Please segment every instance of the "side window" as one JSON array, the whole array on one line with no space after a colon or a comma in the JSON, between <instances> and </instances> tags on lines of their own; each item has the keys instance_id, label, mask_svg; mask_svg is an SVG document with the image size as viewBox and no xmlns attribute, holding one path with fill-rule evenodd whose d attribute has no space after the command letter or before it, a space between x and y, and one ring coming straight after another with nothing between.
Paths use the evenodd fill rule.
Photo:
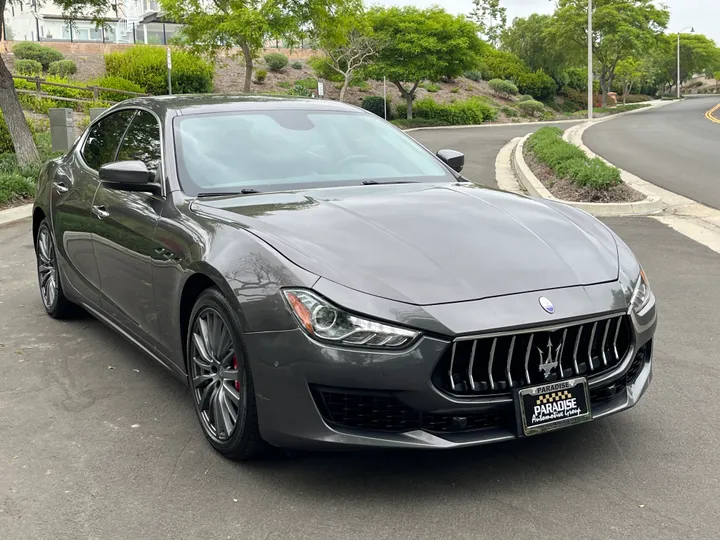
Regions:
<instances>
[{"instance_id":1,"label":"side window","mask_svg":"<svg viewBox=\"0 0 720 540\"><path fill-rule=\"evenodd\" d=\"M110 162L115 161L115 154L123 134L127 127L130 120L134 114L134 111L128 110L122 110L103 119L91 127L81 152L84 160L91 168L97 170L103 165Z\"/></svg>"},{"instance_id":2,"label":"side window","mask_svg":"<svg viewBox=\"0 0 720 540\"><path fill-rule=\"evenodd\" d=\"M136 160L141 161L145 163L150 173L152 178L154 178L160 166L161 158L160 128L156 119L151 113L144 111L138 111L124 137L119 150L117 161Z\"/></svg>"}]
</instances>

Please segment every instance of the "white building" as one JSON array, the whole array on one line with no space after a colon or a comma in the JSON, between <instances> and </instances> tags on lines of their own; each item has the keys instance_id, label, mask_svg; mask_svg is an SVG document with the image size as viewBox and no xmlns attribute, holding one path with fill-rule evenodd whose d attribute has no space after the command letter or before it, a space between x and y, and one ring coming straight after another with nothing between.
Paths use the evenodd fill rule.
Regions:
<instances>
[{"instance_id":1,"label":"white building","mask_svg":"<svg viewBox=\"0 0 720 540\"><path fill-rule=\"evenodd\" d=\"M51 1L38 3L34 0L23 0L7 4L5 12L6 39L21 41L63 41L86 42L127 43L165 43L178 28L178 25L158 22L146 22L156 17L159 8L157 0L118 0L116 4L104 14L109 23L103 28L97 28L95 23L90 18L73 20L71 25L63 16L62 10Z\"/></svg>"}]
</instances>

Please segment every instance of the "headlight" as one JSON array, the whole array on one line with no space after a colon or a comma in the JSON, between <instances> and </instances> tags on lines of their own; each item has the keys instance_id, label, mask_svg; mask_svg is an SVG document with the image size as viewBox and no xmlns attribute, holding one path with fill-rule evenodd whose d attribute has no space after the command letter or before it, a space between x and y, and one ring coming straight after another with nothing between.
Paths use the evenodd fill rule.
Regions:
<instances>
[{"instance_id":1,"label":"headlight","mask_svg":"<svg viewBox=\"0 0 720 540\"><path fill-rule=\"evenodd\" d=\"M649 301L651 296L651 292L647 278L643 270L641 268L639 275L633 294L630 301L631 308L633 312L638 313L646 306Z\"/></svg>"},{"instance_id":2,"label":"headlight","mask_svg":"<svg viewBox=\"0 0 720 540\"><path fill-rule=\"evenodd\" d=\"M341 345L388 349L397 349L408 345L419 336L419 332L396 327L362 318L348 313L309 291L300 289L288 289L283 291L288 302L295 316L305 331L313 337L323 341Z\"/></svg>"}]
</instances>

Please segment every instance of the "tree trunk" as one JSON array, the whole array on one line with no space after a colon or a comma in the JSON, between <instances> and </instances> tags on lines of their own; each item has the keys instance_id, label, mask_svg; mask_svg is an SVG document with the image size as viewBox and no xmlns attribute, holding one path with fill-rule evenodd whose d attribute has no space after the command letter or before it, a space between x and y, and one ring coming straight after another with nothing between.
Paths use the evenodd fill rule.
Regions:
<instances>
[{"instance_id":1,"label":"tree trunk","mask_svg":"<svg viewBox=\"0 0 720 540\"><path fill-rule=\"evenodd\" d=\"M604 76L601 75L600 79L601 93L601 107L604 108L607 106L607 89L609 85L608 84L604 77Z\"/></svg>"},{"instance_id":2,"label":"tree trunk","mask_svg":"<svg viewBox=\"0 0 720 540\"><path fill-rule=\"evenodd\" d=\"M420 82L419 80L415 83L410 91L406 90L399 81L392 81L396 86L401 94L406 100L407 107L407 111L406 118L409 119L413 118L412 110L413 98L415 92Z\"/></svg>"},{"instance_id":3,"label":"tree trunk","mask_svg":"<svg viewBox=\"0 0 720 540\"><path fill-rule=\"evenodd\" d=\"M407 105L407 111L406 118L408 119L412 119L413 117L412 112L413 98L412 94L406 92L405 97Z\"/></svg>"},{"instance_id":4,"label":"tree trunk","mask_svg":"<svg viewBox=\"0 0 720 540\"><path fill-rule=\"evenodd\" d=\"M344 76L344 80L343 85L340 90L339 99L340 102L344 102L345 95L350 82L351 73L346 73Z\"/></svg>"},{"instance_id":5,"label":"tree trunk","mask_svg":"<svg viewBox=\"0 0 720 540\"><path fill-rule=\"evenodd\" d=\"M18 164L24 166L40 161L40 156L14 87L12 76L0 57L0 106L14 146Z\"/></svg>"},{"instance_id":6,"label":"tree trunk","mask_svg":"<svg viewBox=\"0 0 720 540\"><path fill-rule=\"evenodd\" d=\"M251 87L252 78L253 70L253 61L252 54L249 47L246 43L243 43L241 47L245 63L245 74L243 90L244 93L250 93Z\"/></svg>"}]
</instances>

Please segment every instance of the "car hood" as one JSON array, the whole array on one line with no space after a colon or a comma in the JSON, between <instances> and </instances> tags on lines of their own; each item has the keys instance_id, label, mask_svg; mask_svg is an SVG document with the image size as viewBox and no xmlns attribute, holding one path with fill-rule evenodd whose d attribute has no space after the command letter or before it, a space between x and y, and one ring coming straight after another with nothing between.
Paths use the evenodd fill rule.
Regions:
<instances>
[{"instance_id":1,"label":"car hood","mask_svg":"<svg viewBox=\"0 0 720 540\"><path fill-rule=\"evenodd\" d=\"M618 278L617 246L612 233L602 223L588 215L567 206L467 184L406 184L319 189L199 200L193 204L193 209L243 228L265 241L294 263L317 275L353 289L377 296L418 305L426 305L473 300L496 296L613 281Z\"/></svg>"}]
</instances>

